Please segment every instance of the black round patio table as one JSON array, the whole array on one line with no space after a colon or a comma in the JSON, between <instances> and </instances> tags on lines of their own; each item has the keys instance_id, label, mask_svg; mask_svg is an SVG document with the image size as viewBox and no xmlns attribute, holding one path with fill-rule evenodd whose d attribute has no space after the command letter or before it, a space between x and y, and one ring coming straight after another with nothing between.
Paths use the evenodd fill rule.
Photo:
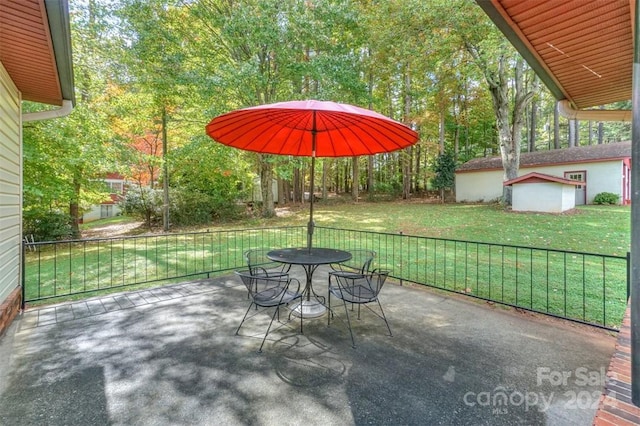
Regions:
<instances>
[{"instance_id":1,"label":"black round patio table","mask_svg":"<svg viewBox=\"0 0 640 426\"><path fill-rule=\"evenodd\" d=\"M292 311L295 315L304 318L311 318L321 316L326 310L324 304L318 300L325 297L317 295L313 289L312 284L312 278L315 271L320 265L339 263L350 260L352 256L350 252L334 249L313 247L311 248L293 248L279 249L271 251L266 254L267 258L273 261L295 265L301 265L305 271L306 275L306 284L302 294L302 301L295 306Z\"/></svg>"}]
</instances>

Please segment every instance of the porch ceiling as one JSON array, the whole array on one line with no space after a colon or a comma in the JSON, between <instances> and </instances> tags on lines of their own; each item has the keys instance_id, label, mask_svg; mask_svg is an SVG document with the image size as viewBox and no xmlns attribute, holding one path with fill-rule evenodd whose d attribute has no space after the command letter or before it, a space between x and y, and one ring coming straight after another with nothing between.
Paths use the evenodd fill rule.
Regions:
<instances>
[{"instance_id":1,"label":"porch ceiling","mask_svg":"<svg viewBox=\"0 0 640 426\"><path fill-rule=\"evenodd\" d=\"M0 60L21 93L24 100L39 102L61 106L63 99L73 100L73 82L67 0L3 0L0 9Z\"/></svg>"},{"instance_id":2,"label":"porch ceiling","mask_svg":"<svg viewBox=\"0 0 640 426\"><path fill-rule=\"evenodd\" d=\"M582 0L476 0L479 5L523 56L557 99L568 99L575 108L581 109L631 99L632 94L633 38L633 17L635 13L635 0L586 1Z\"/></svg>"}]
</instances>

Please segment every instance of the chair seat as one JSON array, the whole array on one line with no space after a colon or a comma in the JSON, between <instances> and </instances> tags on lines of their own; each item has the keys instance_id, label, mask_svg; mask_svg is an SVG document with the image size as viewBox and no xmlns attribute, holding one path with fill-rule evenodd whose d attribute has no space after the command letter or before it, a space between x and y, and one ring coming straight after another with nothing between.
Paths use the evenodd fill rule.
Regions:
<instances>
[{"instance_id":1,"label":"chair seat","mask_svg":"<svg viewBox=\"0 0 640 426\"><path fill-rule=\"evenodd\" d=\"M358 285L353 287L330 287L330 292L335 296L347 302L352 303L367 303L375 301L377 298L377 294L370 288L363 286Z\"/></svg>"},{"instance_id":2,"label":"chair seat","mask_svg":"<svg viewBox=\"0 0 640 426\"><path fill-rule=\"evenodd\" d=\"M277 294L274 290L270 289L254 295L254 303L262 307L270 307L277 306L283 304L287 304L302 296L299 293L287 290L284 293L280 299L281 294Z\"/></svg>"}]
</instances>

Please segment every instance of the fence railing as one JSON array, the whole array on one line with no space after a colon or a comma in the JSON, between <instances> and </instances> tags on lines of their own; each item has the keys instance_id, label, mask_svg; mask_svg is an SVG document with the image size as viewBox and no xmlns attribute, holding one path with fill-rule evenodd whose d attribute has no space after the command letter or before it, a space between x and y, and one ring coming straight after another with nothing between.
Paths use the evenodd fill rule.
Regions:
<instances>
[{"instance_id":1,"label":"fence railing","mask_svg":"<svg viewBox=\"0 0 640 426\"><path fill-rule=\"evenodd\" d=\"M24 250L23 299L25 303L153 282L172 281L195 276L208 276L212 274L245 267L243 253L250 248L300 246L306 244L306 227L283 227L174 234L166 234L128 237L32 243L29 250Z\"/></svg>"},{"instance_id":2,"label":"fence railing","mask_svg":"<svg viewBox=\"0 0 640 426\"><path fill-rule=\"evenodd\" d=\"M609 329L616 329L620 325L628 297L629 257L494 244L324 227L315 227L314 245L349 250L363 248L377 252L374 267L390 270L390 276L402 282L412 282L497 303L568 319ZM187 277L204 276L246 267L242 253L252 247L300 247L306 245L306 227L280 227L208 232L38 243L30 244L35 250L25 251L23 297L25 303L158 281L176 281Z\"/></svg>"}]
</instances>

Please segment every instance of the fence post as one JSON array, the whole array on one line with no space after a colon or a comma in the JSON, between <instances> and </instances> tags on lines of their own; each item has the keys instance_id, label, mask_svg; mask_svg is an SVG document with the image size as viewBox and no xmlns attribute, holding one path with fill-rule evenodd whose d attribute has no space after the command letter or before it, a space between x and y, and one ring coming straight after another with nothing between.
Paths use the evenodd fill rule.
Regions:
<instances>
[{"instance_id":1,"label":"fence post","mask_svg":"<svg viewBox=\"0 0 640 426\"><path fill-rule=\"evenodd\" d=\"M628 250L626 257L627 259L626 263L627 273L627 295L626 300L628 301L630 297L631 293L631 254Z\"/></svg>"},{"instance_id":2,"label":"fence post","mask_svg":"<svg viewBox=\"0 0 640 426\"><path fill-rule=\"evenodd\" d=\"M400 285L403 286L403 278L402 280L403 274L403 231L399 231L400 239Z\"/></svg>"}]
</instances>

